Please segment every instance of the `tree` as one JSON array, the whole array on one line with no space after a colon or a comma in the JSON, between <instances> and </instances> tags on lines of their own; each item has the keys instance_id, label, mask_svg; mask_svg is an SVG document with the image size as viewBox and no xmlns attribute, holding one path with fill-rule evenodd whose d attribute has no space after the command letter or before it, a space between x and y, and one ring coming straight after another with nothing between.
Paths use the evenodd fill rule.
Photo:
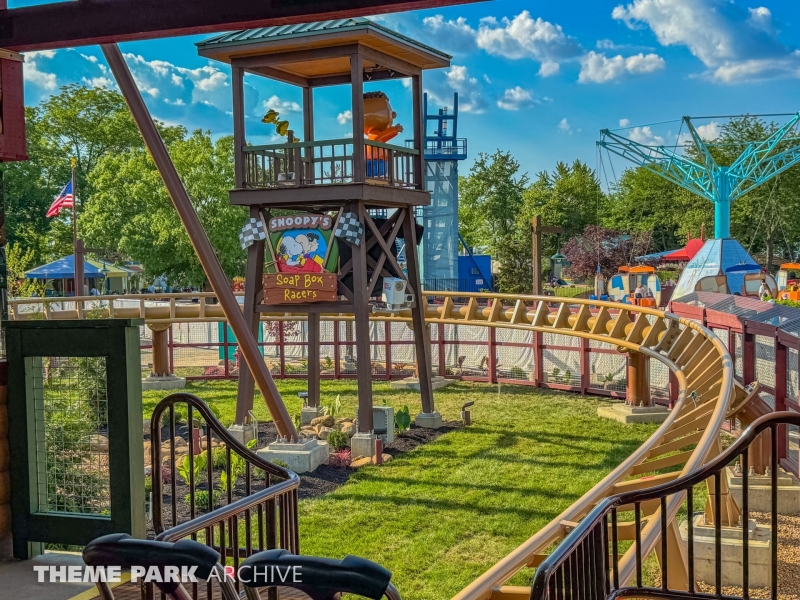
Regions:
<instances>
[{"instance_id":1,"label":"tree","mask_svg":"<svg viewBox=\"0 0 800 600\"><path fill-rule=\"evenodd\" d=\"M530 228L521 232L518 227L518 217L523 204L523 194L528 184L527 174L518 175L520 165L509 153L498 150L492 156L481 153L472 167L468 176L459 180L459 230L466 243L473 247L485 248L499 262L498 287L506 293L519 293L531 290Z\"/></svg>"},{"instance_id":2,"label":"tree","mask_svg":"<svg viewBox=\"0 0 800 600\"><path fill-rule=\"evenodd\" d=\"M11 243L7 245L6 254L6 262L10 296L15 297L29 297L38 296L40 297L44 295L44 283L39 281L25 278L25 272L36 266L35 259L35 253L33 249L24 249L19 243Z\"/></svg>"},{"instance_id":3,"label":"tree","mask_svg":"<svg viewBox=\"0 0 800 600\"><path fill-rule=\"evenodd\" d=\"M151 158L143 148L133 148L124 153L106 155L91 172L90 183L96 191L87 205L80 222L89 243L135 258L151 274L165 274L175 284L201 286L205 283L205 276L188 237ZM233 162L233 138L229 136L212 141L210 132L197 130L192 135L172 140L168 147L171 156L226 274L230 277L244 274L245 254L238 243L238 233L248 215L242 208L230 206L228 192L234 185Z\"/></svg>"},{"instance_id":4,"label":"tree","mask_svg":"<svg viewBox=\"0 0 800 600\"><path fill-rule=\"evenodd\" d=\"M566 272L573 277L589 279L594 277L599 266L602 274L607 278L617 273L619 266L630 264L634 258L648 252L651 242L649 234L634 236L623 235L620 231L593 225L587 225L581 234L570 238L563 248L563 253L571 263Z\"/></svg>"}]
</instances>

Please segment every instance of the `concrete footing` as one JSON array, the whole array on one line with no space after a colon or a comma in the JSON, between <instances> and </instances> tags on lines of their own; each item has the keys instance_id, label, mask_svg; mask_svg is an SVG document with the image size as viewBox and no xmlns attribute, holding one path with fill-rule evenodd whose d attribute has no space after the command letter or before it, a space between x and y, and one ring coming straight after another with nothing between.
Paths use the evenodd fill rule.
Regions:
<instances>
[{"instance_id":1,"label":"concrete footing","mask_svg":"<svg viewBox=\"0 0 800 600\"><path fill-rule=\"evenodd\" d=\"M301 438L299 442L293 443L276 441L270 444L265 448L257 451L258 456L270 461L281 460L287 464L289 469L297 473L301 473L314 471L317 467L323 464L328 464L329 451L327 442L322 441L312 438Z\"/></svg>"},{"instance_id":2,"label":"concrete footing","mask_svg":"<svg viewBox=\"0 0 800 600\"><path fill-rule=\"evenodd\" d=\"M623 423L662 423L666 419L670 412L668 408L660 406L651 406L647 407L637 406L632 406L622 403L606 406L602 406L597 409L597 413L599 417L611 419Z\"/></svg>"},{"instance_id":3,"label":"concrete footing","mask_svg":"<svg viewBox=\"0 0 800 600\"><path fill-rule=\"evenodd\" d=\"M245 445L252 440L257 439L257 428L255 424L245 424L243 425L237 424L229 426L228 431L236 440Z\"/></svg>"},{"instance_id":4,"label":"concrete footing","mask_svg":"<svg viewBox=\"0 0 800 600\"><path fill-rule=\"evenodd\" d=\"M750 588L770 586L771 559L770 542L771 527L758 525L751 520L748 527L749 571L749 584ZM695 565L695 580L714 585L716 579L716 562L715 529L713 525L706 524L704 515L700 513L693 517L693 530ZM722 586L742 586L743 552L742 529L738 527L721 527ZM685 542L688 538L688 523L684 520L679 527L681 537Z\"/></svg>"},{"instance_id":5,"label":"concrete footing","mask_svg":"<svg viewBox=\"0 0 800 600\"><path fill-rule=\"evenodd\" d=\"M778 475L778 514L795 514L800 512L800 481L791 474L780 468ZM771 476L750 474L748 478L748 492L749 510L764 512L772 512L772 507L771 491L772 489ZM730 492L739 507L742 507L742 474L729 466L726 470Z\"/></svg>"},{"instance_id":6,"label":"concrete footing","mask_svg":"<svg viewBox=\"0 0 800 600\"><path fill-rule=\"evenodd\" d=\"M301 426L306 425L310 425L313 419L323 416L323 407L313 407L303 406L301 410Z\"/></svg>"},{"instance_id":7,"label":"concrete footing","mask_svg":"<svg viewBox=\"0 0 800 600\"><path fill-rule=\"evenodd\" d=\"M400 390L409 390L420 391L419 379L416 377L409 377L404 379L391 381L390 386L391 389ZM446 377L437 376L432 378L432 389L435 390L440 389L452 384L455 380L444 378Z\"/></svg>"},{"instance_id":8,"label":"concrete footing","mask_svg":"<svg viewBox=\"0 0 800 600\"><path fill-rule=\"evenodd\" d=\"M166 390L183 389L186 385L186 379L182 377L178 377L174 375L158 376L150 375L142 380L142 391L155 390Z\"/></svg>"},{"instance_id":9,"label":"concrete footing","mask_svg":"<svg viewBox=\"0 0 800 600\"><path fill-rule=\"evenodd\" d=\"M443 423L442 417L440 413L434 411L431 413L419 413L415 418L415 425L418 427L434 429L437 429L441 427Z\"/></svg>"},{"instance_id":10,"label":"concrete footing","mask_svg":"<svg viewBox=\"0 0 800 600\"><path fill-rule=\"evenodd\" d=\"M375 453L375 441L379 438L375 434L359 432L354 435L350 440L351 455L353 458L360 457L372 457Z\"/></svg>"}]
</instances>

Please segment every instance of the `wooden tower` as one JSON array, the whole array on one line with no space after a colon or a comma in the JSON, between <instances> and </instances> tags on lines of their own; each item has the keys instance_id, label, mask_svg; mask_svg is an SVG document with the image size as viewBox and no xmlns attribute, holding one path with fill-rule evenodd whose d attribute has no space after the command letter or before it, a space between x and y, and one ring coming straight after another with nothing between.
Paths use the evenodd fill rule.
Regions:
<instances>
[{"instance_id":1,"label":"wooden tower","mask_svg":"<svg viewBox=\"0 0 800 600\"><path fill-rule=\"evenodd\" d=\"M358 418L359 434L373 431L369 321L373 303L380 300L384 277L404 281L411 309L423 412L436 420L431 381L430 343L420 299L421 286L418 253L419 232L414 209L430 204L430 194L425 190L424 125L422 110L422 70L449 66L451 57L365 19L359 18L242 31L221 35L198 44L199 55L231 64L232 78L236 188L230 192L231 204L249 207L251 222L267 239L257 239L248 248L244 312L254 337L258 332L260 312L308 313L308 406L320 406L320 314L355 314L354 322L359 403ZM245 123L244 72L300 86L303 94L303 140L288 131L286 143L248 146ZM313 92L318 87L350 83L352 90L352 137L318 141L314 134ZM391 126L393 114L384 95L364 92L364 82L410 78L413 98L413 125L403 134L414 141L404 146L386 142L403 129ZM326 247L324 256L293 254L294 237L284 245L281 231L294 224L274 217L287 214L306 215L305 225L318 227ZM252 375L243 367L240 375L236 423L242 423L252 405L254 387ZM407 265L405 272L398 263L395 240L404 239ZM371 129L373 115L387 113L389 118ZM301 273L297 279L285 271ZM271 132L260 124L261 134ZM274 115L265 117L277 125ZM322 268L306 261L315 260Z\"/></svg>"}]
</instances>

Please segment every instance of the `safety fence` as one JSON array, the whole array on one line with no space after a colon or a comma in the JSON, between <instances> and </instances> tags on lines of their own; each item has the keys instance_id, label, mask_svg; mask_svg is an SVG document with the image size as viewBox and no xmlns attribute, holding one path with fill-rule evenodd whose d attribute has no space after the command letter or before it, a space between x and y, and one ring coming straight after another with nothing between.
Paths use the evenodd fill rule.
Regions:
<instances>
[{"instance_id":1,"label":"safety fence","mask_svg":"<svg viewBox=\"0 0 800 600\"><path fill-rule=\"evenodd\" d=\"M775 411L789 411L800 414L800 309L771 304L757 299L704 292L698 292L672 302L669 311L708 327L728 349L734 361L736 379L744 384L757 380L761 385L761 398ZM785 456L781 461L781 466L797 474L800 463L800 427L791 424L786 426L781 445L785 448Z\"/></svg>"},{"instance_id":2,"label":"safety fence","mask_svg":"<svg viewBox=\"0 0 800 600\"><path fill-rule=\"evenodd\" d=\"M613 345L564 335L466 325L430 324L429 329L432 362L435 375L472 381L520 384L624 398L626 387L626 358ZM238 377L241 361L235 337L229 327L222 323L172 323L168 333L170 369L174 374L191 379L232 379ZM259 342L266 363L274 378L306 378L308 373L308 336L307 321L262 321ZM370 325L371 348L370 361L374 380L400 379L415 375L415 358L413 331L403 322L373 320ZM320 335L321 378L333 379L356 378L357 353L352 321L321 320ZM669 371L661 362L650 361L651 395L667 403L670 392ZM150 329L142 327L142 371L147 376L152 366L152 342Z\"/></svg>"}]
</instances>

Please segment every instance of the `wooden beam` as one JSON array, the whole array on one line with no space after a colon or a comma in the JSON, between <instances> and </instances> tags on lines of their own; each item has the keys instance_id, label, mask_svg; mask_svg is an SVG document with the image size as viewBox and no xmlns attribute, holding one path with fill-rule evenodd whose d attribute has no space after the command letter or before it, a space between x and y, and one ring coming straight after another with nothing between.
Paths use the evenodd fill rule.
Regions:
<instances>
[{"instance_id":1,"label":"wooden beam","mask_svg":"<svg viewBox=\"0 0 800 600\"><path fill-rule=\"evenodd\" d=\"M244 68L254 68L274 66L289 63L305 62L324 59L337 58L346 58L353 54L359 52L359 44L354 43L344 45L315 48L282 52L245 57L233 59L232 62Z\"/></svg>"},{"instance_id":2,"label":"wooden beam","mask_svg":"<svg viewBox=\"0 0 800 600\"><path fill-rule=\"evenodd\" d=\"M407 76L418 76L422 74L422 69L401 59L371 47L359 43L358 50L365 59L376 64L401 73Z\"/></svg>"},{"instance_id":3,"label":"wooden beam","mask_svg":"<svg viewBox=\"0 0 800 600\"><path fill-rule=\"evenodd\" d=\"M76 2L56 2L6 10L0 16L0 47L17 51L49 49L215 32L365 16L393 12L402 12L467 3L463 0L353 0L343 3L339 0L309 0L302 2L255 2L251 0L174 0L167 2L160 0L93 0Z\"/></svg>"},{"instance_id":4,"label":"wooden beam","mask_svg":"<svg viewBox=\"0 0 800 600\"><path fill-rule=\"evenodd\" d=\"M231 70L232 90L233 131L234 139L234 160L235 188L240 189L244 188L245 170L245 163L243 150L246 143L244 105L243 69L234 65ZM253 212L251 208L251 217Z\"/></svg>"},{"instance_id":5,"label":"wooden beam","mask_svg":"<svg viewBox=\"0 0 800 600\"><path fill-rule=\"evenodd\" d=\"M423 95L422 80L421 74L414 74L412 78L413 129L414 141L414 146L418 151L413 160L414 170L415 187L422 190L425 189L425 165L424 156L425 142L424 138L425 126L424 120L426 116L422 114Z\"/></svg>"},{"instance_id":6,"label":"wooden beam","mask_svg":"<svg viewBox=\"0 0 800 600\"><path fill-rule=\"evenodd\" d=\"M349 84L351 81L349 73L348 75L333 75L309 78L308 81L312 87L323 87L328 86ZM372 82L408 78L403 74L385 69L371 71L365 75L367 81Z\"/></svg>"},{"instance_id":7,"label":"wooden beam","mask_svg":"<svg viewBox=\"0 0 800 600\"><path fill-rule=\"evenodd\" d=\"M351 74L351 102L353 153L353 181L358 182L363 182L365 178L364 112L363 89L363 57L357 53L350 56Z\"/></svg>"},{"instance_id":8,"label":"wooden beam","mask_svg":"<svg viewBox=\"0 0 800 600\"><path fill-rule=\"evenodd\" d=\"M251 67L249 68L241 67L246 71L253 74L266 77L275 80L296 85L302 87L308 87L311 85L308 79L301 76L271 67Z\"/></svg>"}]
</instances>

